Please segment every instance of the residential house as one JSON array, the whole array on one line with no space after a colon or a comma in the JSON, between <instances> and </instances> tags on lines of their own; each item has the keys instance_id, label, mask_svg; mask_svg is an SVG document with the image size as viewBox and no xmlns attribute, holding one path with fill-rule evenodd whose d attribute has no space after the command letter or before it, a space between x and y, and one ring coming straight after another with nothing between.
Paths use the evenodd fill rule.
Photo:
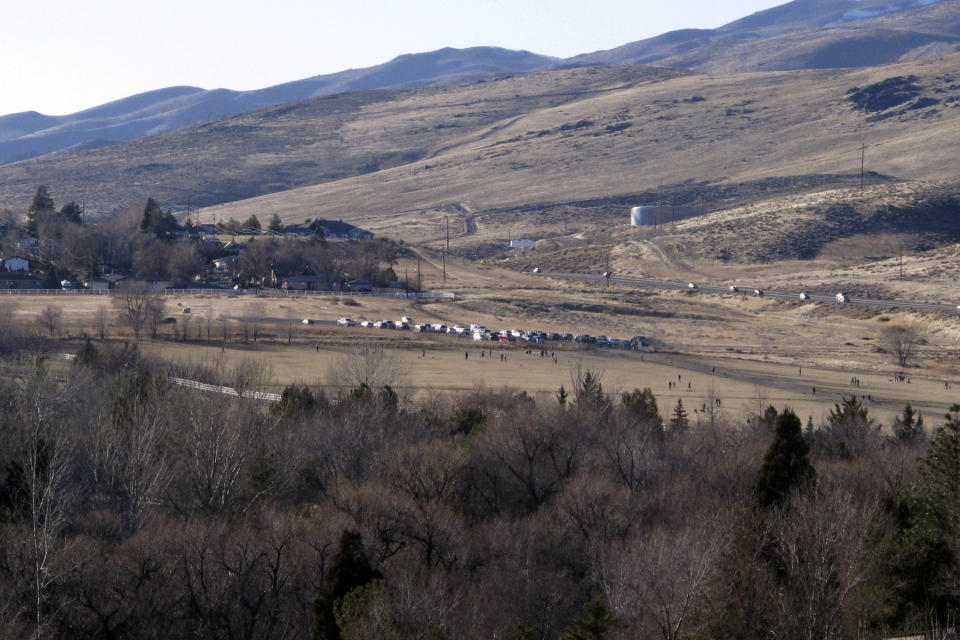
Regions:
<instances>
[{"instance_id":1,"label":"residential house","mask_svg":"<svg viewBox=\"0 0 960 640\"><path fill-rule=\"evenodd\" d=\"M3 260L3 269L8 272L22 272L29 273L29 261L20 257L11 257Z\"/></svg>"}]
</instances>

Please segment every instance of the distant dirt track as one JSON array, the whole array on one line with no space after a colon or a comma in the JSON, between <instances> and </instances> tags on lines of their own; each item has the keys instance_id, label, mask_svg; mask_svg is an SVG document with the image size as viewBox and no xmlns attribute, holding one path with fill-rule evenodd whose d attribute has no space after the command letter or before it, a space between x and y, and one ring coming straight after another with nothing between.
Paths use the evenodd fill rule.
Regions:
<instances>
[{"instance_id":1,"label":"distant dirt track","mask_svg":"<svg viewBox=\"0 0 960 640\"><path fill-rule=\"evenodd\" d=\"M542 277L600 283L607 281L614 284L644 288L654 288L680 290L686 290L692 293L706 293L745 296L754 296L754 288L740 287L738 292L730 292L728 287L695 283L696 289L689 288L689 283L651 278L638 278L613 276L606 278L602 275L580 274L548 272L537 274ZM953 315L960 313L960 308L957 304L859 298L850 298L846 305L894 310L905 310L925 312L947 313ZM787 300L800 301L800 292L783 292L763 290L763 297ZM834 296L809 295L803 302L811 302L837 304Z\"/></svg>"}]
</instances>

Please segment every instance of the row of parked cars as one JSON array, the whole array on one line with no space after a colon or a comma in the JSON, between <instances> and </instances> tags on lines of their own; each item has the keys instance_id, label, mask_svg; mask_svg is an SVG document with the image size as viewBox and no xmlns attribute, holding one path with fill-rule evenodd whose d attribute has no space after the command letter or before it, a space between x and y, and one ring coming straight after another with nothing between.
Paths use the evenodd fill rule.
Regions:
<instances>
[{"instance_id":1,"label":"row of parked cars","mask_svg":"<svg viewBox=\"0 0 960 640\"><path fill-rule=\"evenodd\" d=\"M645 336L636 336L630 339L609 338L605 336L594 336L587 334L574 335L570 333L548 332L539 330L507 329L492 331L479 324L471 324L468 328L457 324L450 326L440 323L414 323L410 317L403 316L399 321L383 320L357 322L349 317L339 318L337 325L348 327L359 326L369 328L400 330L411 330L418 333L435 333L457 335L471 338L475 341L524 342L543 344L550 342L571 342L616 348L633 349L650 345Z\"/></svg>"}]
</instances>

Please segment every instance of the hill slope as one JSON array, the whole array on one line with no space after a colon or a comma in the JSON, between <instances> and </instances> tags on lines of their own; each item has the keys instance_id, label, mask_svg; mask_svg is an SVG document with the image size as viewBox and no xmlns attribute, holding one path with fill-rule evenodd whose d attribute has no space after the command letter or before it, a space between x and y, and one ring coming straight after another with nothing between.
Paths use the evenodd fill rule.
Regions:
<instances>
[{"instance_id":1,"label":"hill slope","mask_svg":"<svg viewBox=\"0 0 960 640\"><path fill-rule=\"evenodd\" d=\"M492 47L477 47L468 49L442 49L434 52L400 56L389 62L372 67L313 77L254 91L206 90L194 87L171 87L136 95L66 116L48 116L34 112L12 114L0 117L0 165L99 141L98 145L127 141L168 132L228 115L307 98L344 92L370 89L415 87L481 78L499 74L523 73L554 66L556 59L523 51L514 51Z\"/></svg>"},{"instance_id":2,"label":"hill slope","mask_svg":"<svg viewBox=\"0 0 960 640\"><path fill-rule=\"evenodd\" d=\"M781 178L787 182L818 174L857 176L864 142L867 170L904 179L953 179L958 174L954 160L960 137L960 54L941 59L860 70L823 70L718 76L686 75L612 90L553 107L542 107L490 125L484 133L452 140L425 159L366 174L220 206L204 214L242 219L252 214L277 213L291 221L313 216L343 219L412 240L440 234L441 228L425 224L454 212L458 218L490 213L483 233L497 234L497 212L512 222L501 229L500 236L522 231L541 238L546 231L520 221L546 206L561 203L583 222L603 209L602 199L615 199L618 207L647 203L661 183L692 198L712 185L732 185ZM442 123L452 112L423 110L423 127ZM379 118L400 118L400 102L382 104ZM761 197L763 186L750 190L750 197ZM367 127L365 118L351 126ZM564 209L558 206L554 217L558 220ZM577 204L594 198L599 204Z\"/></svg>"},{"instance_id":3,"label":"hill slope","mask_svg":"<svg viewBox=\"0 0 960 640\"><path fill-rule=\"evenodd\" d=\"M617 63L660 64L714 72L732 73L749 71L865 67L953 52L960 49L960 0L918 0L897 4L851 0L795 0L789 3L760 12L713 30L679 30L612 49L574 57L567 62L583 64Z\"/></svg>"},{"instance_id":4,"label":"hill slope","mask_svg":"<svg viewBox=\"0 0 960 640\"><path fill-rule=\"evenodd\" d=\"M306 100L235 116L160 136L75 154L58 155L0 167L0 202L24 210L39 183L48 184L58 200L73 199L86 202L89 213L106 213L152 195L168 206L202 206L389 169L455 148L474 138L488 136L512 120L543 109L585 99L627 87L684 75L680 72L636 67L608 67L559 70L526 76L424 89L356 92Z\"/></svg>"}]
</instances>

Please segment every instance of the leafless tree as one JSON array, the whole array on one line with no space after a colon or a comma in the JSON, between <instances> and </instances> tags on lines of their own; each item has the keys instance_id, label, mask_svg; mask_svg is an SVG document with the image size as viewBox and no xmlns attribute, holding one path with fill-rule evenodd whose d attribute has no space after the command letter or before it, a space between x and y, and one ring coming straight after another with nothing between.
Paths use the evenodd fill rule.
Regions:
<instances>
[{"instance_id":1,"label":"leafless tree","mask_svg":"<svg viewBox=\"0 0 960 640\"><path fill-rule=\"evenodd\" d=\"M18 420L14 427L18 433L10 437L9 445L21 477L19 493L15 507L23 534L20 541L25 563L29 568L35 623L35 638L42 638L48 626L48 593L51 587L77 566L58 556L65 543L62 534L76 502L77 492L71 478L74 471L73 444L69 437L70 430L64 412L65 395L47 376L44 368L40 366L21 391L18 398Z\"/></svg>"},{"instance_id":2,"label":"leafless tree","mask_svg":"<svg viewBox=\"0 0 960 640\"><path fill-rule=\"evenodd\" d=\"M135 378L125 381L129 388L120 389L109 418L101 421L93 436L93 452L94 470L99 480L117 499L125 528L130 534L138 531L144 524L146 511L149 505L158 504L169 480L169 465L167 460L165 423L160 416L156 398L158 391L153 380ZM148 388L137 388L144 384Z\"/></svg>"},{"instance_id":3,"label":"leafless tree","mask_svg":"<svg viewBox=\"0 0 960 640\"><path fill-rule=\"evenodd\" d=\"M106 339L109 323L109 317L107 309L104 305L99 305L95 313L95 325L101 341Z\"/></svg>"},{"instance_id":4,"label":"leafless tree","mask_svg":"<svg viewBox=\"0 0 960 640\"><path fill-rule=\"evenodd\" d=\"M709 527L695 527L676 532L657 529L623 546L610 547L599 565L598 577L614 610L633 624L639 637L659 637L665 640L677 640L683 636L684 625L697 605L720 550L720 541L723 537Z\"/></svg>"},{"instance_id":5,"label":"leafless tree","mask_svg":"<svg viewBox=\"0 0 960 640\"><path fill-rule=\"evenodd\" d=\"M263 302L257 301L246 304L240 318L242 324L244 336L244 342L248 341L251 336L255 342L258 340L263 321L266 315L266 306Z\"/></svg>"},{"instance_id":6,"label":"leafless tree","mask_svg":"<svg viewBox=\"0 0 960 640\"><path fill-rule=\"evenodd\" d=\"M48 333L50 337L53 337L61 332L62 328L62 319L63 313L61 308L50 305L48 305L41 310L39 318L40 324Z\"/></svg>"},{"instance_id":7,"label":"leafless tree","mask_svg":"<svg viewBox=\"0 0 960 640\"><path fill-rule=\"evenodd\" d=\"M884 341L900 367L906 367L910 366L914 359L917 347L921 341L921 336L914 330L908 327L900 326L890 326L884 332Z\"/></svg>"},{"instance_id":8,"label":"leafless tree","mask_svg":"<svg viewBox=\"0 0 960 640\"><path fill-rule=\"evenodd\" d=\"M161 293L150 289L148 284L140 282L123 285L112 296L112 300L119 313L121 320L133 331L135 339L139 341L142 330L146 327L150 327L154 329L162 316L165 304Z\"/></svg>"},{"instance_id":9,"label":"leafless tree","mask_svg":"<svg viewBox=\"0 0 960 640\"><path fill-rule=\"evenodd\" d=\"M339 385L346 384L355 387L365 384L372 389L378 389L395 384L397 373L397 365L393 357L389 355L381 345L377 344L363 343L340 359L331 371L332 382Z\"/></svg>"}]
</instances>

